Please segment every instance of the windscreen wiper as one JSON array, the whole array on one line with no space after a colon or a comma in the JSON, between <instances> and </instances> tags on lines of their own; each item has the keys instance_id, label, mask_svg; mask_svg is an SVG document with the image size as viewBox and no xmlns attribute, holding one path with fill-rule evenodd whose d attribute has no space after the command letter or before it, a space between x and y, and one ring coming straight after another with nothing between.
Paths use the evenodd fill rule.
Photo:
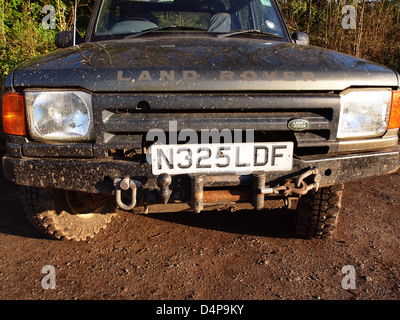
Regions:
<instances>
[{"instance_id":1,"label":"windscreen wiper","mask_svg":"<svg viewBox=\"0 0 400 320\"><path fill-rule=\"evenodd\" d=\"M193 27L177 26L164 26L166 27L161 27L148 29L141 32L135 33L124 38L127 39L139 37L148 33L162 31L201 31L205 32L208 31L200 28Z\"/></svg>"},{"instance_id":2,"label":"windscreen wiper","mask_svg":"<svg viewBox=\"0 0 400 320\"><path fill-rule=\"evenodd\" d=\"M251 30L242 30L230 32L229 33L219 34L217 37L221 38L235 36L235 35L239 35L248 34L252 36L257 36L268 37L272 38L283 39L283 37L277 34L265 32L263 31L253 29Z\"/></svg>"}]
</instances>

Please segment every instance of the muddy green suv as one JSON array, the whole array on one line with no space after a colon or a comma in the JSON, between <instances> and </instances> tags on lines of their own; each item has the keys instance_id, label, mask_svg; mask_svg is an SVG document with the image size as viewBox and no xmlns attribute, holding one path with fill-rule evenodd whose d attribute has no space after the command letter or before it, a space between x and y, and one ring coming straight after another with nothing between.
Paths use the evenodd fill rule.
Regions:
<instances>
[{"instance_id":1,"label":"muddy green suv","mask_svg":"<svg viewBox=\"0 0 400 320\"><path fill-rule=\"evenodd\" d=\"M2 159L5 177L22 186L22 199L29 219L41 230L53 238L83 240L92 237L109 223L117 208L138 213L219 210L258 210L281 207L296 211L296 229L299 237L329 238L337 224L344 183L396 171L399 167L398 129L400 125L399 74L382 66L343 54L309 45L308 35L299 32L290 35L275 0L99 0L96 4L84 39L70 31L60 33L56 39L59 50L21 64L8 75L3 103L3 122L7 140L7 153Z\"/></svg>"}]
</instances>

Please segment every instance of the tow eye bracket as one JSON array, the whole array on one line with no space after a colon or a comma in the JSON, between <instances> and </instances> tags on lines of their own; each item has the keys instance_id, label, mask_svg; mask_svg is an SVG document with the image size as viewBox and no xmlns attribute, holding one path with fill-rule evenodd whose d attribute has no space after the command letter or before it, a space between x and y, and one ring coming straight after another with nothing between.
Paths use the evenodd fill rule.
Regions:
<instances>
[{"instance_id":1,"label":"tow eye bracket","mask_svg":"<svg viewBox=\"0 0 400 320\"><path fill-rule=\"evenodd\" d=\"M138 181L131 179L128 177L121 179L114 179L115 194L116 198L116 202L119 207L124 210L132 210L136 205L137 200L136 198L137 192L137 188L142 186L142 183ZM131 189L131 201L129 204L125 204L122 200L122 195L121 197L122 190L128 191L127 190Z\"/></svg>"},{"instance_id":2,"label":"tow eye bracket","mask_svg":"<svg viewBox=\"0 0 400 320\"><path fill-rule=\"evenodd\" d=\"M295 182L295 186L291 186L293 180L287 179L283 185L273 188L260 188L260 194L279 194L280 191L283 191L283 196L287 197L293 194L301 195L305 195L312 189L318 190L321 179L318 168L311 168L305 172L298 177ZM307 185L304 180L306 178L313 175L313 183Z\"/></svg>"},{"instance_id":3,"label":"tow eye bracket","mask_svg":"<svg viewBox=\"0 0 400 320\"><path fill-rule=\"evenodd\" d=\"M318 191L321 178L318 168L310 168L310 169L299 176L296 181L295 186L296 187L291 187L287 185L287 190L284 191L284 195L287 196L291 195L292 193L300 195L304 195L308 193L311 189L316 189L314 190ZM313 181L314 182L308 185L304 182L304 179L310 176L312 175L314 176Z\"/></svg>"}]
</instances>

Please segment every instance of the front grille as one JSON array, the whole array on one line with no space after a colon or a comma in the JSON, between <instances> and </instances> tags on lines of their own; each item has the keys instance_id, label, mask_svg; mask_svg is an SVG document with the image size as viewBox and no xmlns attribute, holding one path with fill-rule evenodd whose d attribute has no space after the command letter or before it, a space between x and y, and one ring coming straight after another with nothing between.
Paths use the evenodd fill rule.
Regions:
<instances>
[{"instance_id":1,"label":"front grille","mask_svg":"<svg viewBox=\"0 0 400 320\"><path fill-rule=\"evenodd\" d=\"M179 133L183 130L188 130L197 134L198 142L207 143L214 142L201 140L203 131L217 130L221 137L226 136L222 133L230 130L232 139L238 140L236 134L241 135L244 143L246 136L246 130L253 130L255 142L291 141L295 143L295 155L316 154L335 152L336 146L336 132L340 105L339 96L334 94L199 94L116 94L109 95L95 95L93 100L96 132L96 142L94 146L94 152L96 157L119 156L129 158L128 154L142 154L138 149L143 150L154 141L149 141L147 133L151 130L161 130L165 133L166 143L186 143L184 139L179 140ZM288 122L292 119L306 119L310 124L308 130L297 132L288 129ZM171 129L176 134L170 135ZM231 142L224 140L215 142ZM174 137L171 142L169 137Z\"/></svg>"}]
</instances>

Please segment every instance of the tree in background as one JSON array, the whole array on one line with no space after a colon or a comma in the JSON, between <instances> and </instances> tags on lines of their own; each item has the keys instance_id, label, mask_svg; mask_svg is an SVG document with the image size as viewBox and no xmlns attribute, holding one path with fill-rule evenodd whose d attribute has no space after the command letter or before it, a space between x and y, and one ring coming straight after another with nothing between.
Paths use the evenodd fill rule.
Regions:
<instances>
[{"instance_id":1,"label":"tree in background","mask_svg":"<svg viewBox=\"0 0 400 320\"><path fill-rule=\"evenodd\" d=\"M3 87L5 79L10 70L20 63L30 58L55 50L54 42L55 36L60 30L72 30L73 24L74 0L44 0L40 1L22 0L0 0L0 81L1 87ZM77 27L79 32L83 35L95 0L89 0L87 1L78 1ZM41 12L46 5L55 7L55 29L43 29L42 22L48 12Z\"/></svg>"},{"instance_id":2,"label":"tree in background","mask_svg":"<svg viewBox=\"0 0 400 320\"><path fill-rule=\"evenodd\" d=\"M371 1L363 0L277 0L285 17L288 26L291 31L302 31L308 33L312 44L342 52L383 64L400 72L400 26L399 22L400 8L400 0L375 0ZM72 30L73 24L74 0L43 0L39 1L23 0L0 0L0 84L3 89L5 78L11 69L24 60L55 50L54 41L56 33L62 30ZM95 0L78 0L77 29L83 36L85 31ZM344 16L342 10L345 5L350 5L354 7L356 14L355 29L344 29L342 23ZM56 20L55 29L43 29L42 21L46 14L41 11L46 4L54 7Z\"/></svg>"},{"instance_id":3,"label":"tree in background","mask_svg":"<svg viewBox=\"0 0 400 320\"><path fill-rule=\"evenodd\" d=\"M55 50L54 40L57 33L62 30L72 30L73 24L74 0L44 0L40 1L22 0L0 0L0 114L5 80L8 73L19 64L28 59ZM77 23L77 29L83 36L85 31L95 0L78 0ZM46 29L42 27L42 22L47 13L41 11L45 5L53 6L56 20L55 29ZM2 121L0 121L0 141L4 140L4 135L2 132Z\"/></svg>"},{"instance_id":4,"label":"tree in background","mask_svg":"<svg viewBox=\"0 0 400 320\"><path fill-rule=\"evenodd\" d=\"M399 22L400 8L400 0L277 0L280 6L290 31L302 31L308 34L312 44L341 52L383 64L395 70L400 72L400 26ZM354 7L356 13L354 29L343 29L343 21L348 13L342 11L346 5Z\"/></svg>"}]
</instances>

